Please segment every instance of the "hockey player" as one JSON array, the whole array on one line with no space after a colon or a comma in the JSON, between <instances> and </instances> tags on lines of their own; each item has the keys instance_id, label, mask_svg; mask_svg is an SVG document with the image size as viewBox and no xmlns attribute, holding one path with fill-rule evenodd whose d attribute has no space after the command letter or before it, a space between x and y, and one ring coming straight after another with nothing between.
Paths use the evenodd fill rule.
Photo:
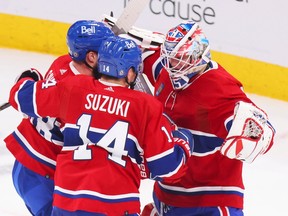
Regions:
<instances>
[{"instance_id":1,"label":"hockey player","mask_svg":"<svg viewBox=\"0 0 288 216\"><path fill-rule=\"evenodd\" d=\"M243 216L243 207L244 187L242 179L242 172L243 162L251 163L259 156L265 154L272 146L275 131L269 122L266 113L251 101L243 91L243 85L225 70L221 65L211 59L209 42L202 30L197 23L191 21L180 24L168 31L161 49L149 53L154 53L146 58L144 62L144 69L155 88L155 97L162 103L164 110L175 122L178 126L188 128L193 132L194 142L194 151L188 162L188 170L178 183L155 182L153 196L155 204L148 204L144 209L142 216L152 215L219 216L225 215L236 216ZM159 213L154 213L156 207Z\"/></svg>"},{"instance_id":2,"label":"hockey player","mask_svg":"<svg viewBox=\"0 0 288 216\"><path fill-rule=\"evenodd\" d=\"M185 172L185 163L191 155L190 146L193 142L190 132L184 129L172 131L171 124L162 113L163 109L162 105L152 96L132 89L138 74L141 70L141 51L133 40L116 37L110 37L100 46L98 64L101 78L98 80L92 77L86 76L71 77L59 82L50 83L48 79L36 82L38 80L36 71L22 74L21 78L13 87L10 94L9 101L13 107L32 117L47 116L58 117L66 125L63 127L64 145L61 152L57 158L57 168L55 174L55 188L52 215L83 215L87 216L106 215L112 216L127 215L140 215L139 188L141 178L140 169L144 156L150 171L150 177L159 181L166 179L170 182L177 181Z\"/></svg>"},{"instance_id":3,"label":"hockey player","mask_svg":"<svg viewBox=\"0 0 288 216\"><path fill-rule=\"evenodd\" d=\"M56 157L61 150L63 143L63 137L60 130L61 122L55 118L43 118L33 117L31 118L24 118L15 131L4 140L9 151L13 154L16 159L13 168L12 176L14 185L17 192L23 200L28 209L32 215L43 216L51 215L52 210L52 206L54 186L54 175L56 163ZM47 86L52 85L57 81L72 76L82 74L91 76L96 73L97 55L99 47L102 41L108 37L114 35L112 31L104 23L90 20L80 20L71 25L67 33L67 45L69 49L69 55L62 56L56 59L50 67L45 77L49 81L45 82ZM35 69L31 69L32 73L35 71L35 75L39 75L38 79L42 79L40 75ZM29 69L26 73L30 73Z\"/></svg>"}]
</instances>

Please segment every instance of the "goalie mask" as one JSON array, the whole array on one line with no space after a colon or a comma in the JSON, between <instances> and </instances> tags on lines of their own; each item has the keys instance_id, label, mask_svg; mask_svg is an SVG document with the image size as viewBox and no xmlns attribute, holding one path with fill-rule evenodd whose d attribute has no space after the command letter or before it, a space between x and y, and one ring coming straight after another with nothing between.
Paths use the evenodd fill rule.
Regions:
<instances>
[{"instance_id":1,"label":"goalie mask","mask_svg":"<svg viewBox=\"0 0 288 216\"><path fill-rule=\"evenodd\" d=\"M175 27L169 30L166 36L164 44L161 47L161 56L164 60L162 64L168 72L173 84L174 89L181 89L185 87L189 82L190 78L191 78L198 73L204 71L211 59L209 43L208 39L206 38L198 24L192 21L182 23Z\"/></svg>"}]
</instances>

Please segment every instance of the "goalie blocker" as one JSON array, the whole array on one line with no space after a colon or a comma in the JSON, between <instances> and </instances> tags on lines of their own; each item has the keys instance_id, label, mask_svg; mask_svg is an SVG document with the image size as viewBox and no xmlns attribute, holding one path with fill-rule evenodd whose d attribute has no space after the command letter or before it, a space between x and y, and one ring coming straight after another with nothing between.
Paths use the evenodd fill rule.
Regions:
<instances>
[{"instance_id":1,"label":"goalie blocker","mask_svg":"<svg viewBox=\"0 0 288 216\"><path fill-rule=\"evenodd\" d=\"M229 158L241 160L250 163L252 163L258 155L263 155L270 149L273 144L275 130L269 122L266 113L257 107L250 103L246 103L241 101L236 104L234 111L234 117L232 125L228 134L225 140L220 149L221 153Z\"/></svg>"}]
</instances>

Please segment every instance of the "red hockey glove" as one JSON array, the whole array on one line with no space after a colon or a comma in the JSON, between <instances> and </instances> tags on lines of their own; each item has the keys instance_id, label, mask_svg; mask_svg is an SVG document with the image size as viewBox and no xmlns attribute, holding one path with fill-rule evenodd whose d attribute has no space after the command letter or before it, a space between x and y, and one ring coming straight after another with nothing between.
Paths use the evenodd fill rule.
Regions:
<instances>
[{"instance_id":1,"label":"red hockey glove","mask_svg":"<svg viewBox=\"0 0 288 216\"><path fill-rule=\"evenodd\" d=\"M175 144L180 146L184 151L186 156L186 161L190 157L193 151L194 146L194 142L192 133L187 129L181 128L176 129L178 130L173 130L172 133L174 140L174 142Z\"/></svg>"}]
</instances>

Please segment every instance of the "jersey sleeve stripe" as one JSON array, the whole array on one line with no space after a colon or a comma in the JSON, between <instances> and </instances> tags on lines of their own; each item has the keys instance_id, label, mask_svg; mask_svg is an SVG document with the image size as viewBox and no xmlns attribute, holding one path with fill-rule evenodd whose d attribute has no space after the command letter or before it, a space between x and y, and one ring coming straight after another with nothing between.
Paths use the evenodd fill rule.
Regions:
<instances>
[{"instance_id":1,"label":"jersey sleeve stripe","mask_svg":"<svg viewBox=\"0 0 288 216\"><path fill-rule=\"evenodd\" d=\"M30 80L27 80L23 82L18 91L18 94L15 94L15 100L18 106L20 111L32 117L39 117L35 104L36 104L35 92L36 90L36 84L35 82ZM21 101L21 104L18 102Z\"/></svg>"},{"instance_id":2,"label":"jersey sleeve stripe","mask_svg":"<svg viewBox=\"0 0 288 216\"><path fill-rule=\"evenodd\" d=\"M148 157L146 158L147 162L152 162L156 160L160 160L158 159L163 158L167 156L168 155L172 154L174 150L174 148L173 148L166 150L167 151L160 153L162 154L158 154L154 156L148 158Z\"/></svg>"},{"instance_id":3,"label":"jersey sleeve stripe","mask_svg":"<svg viewBox=\"0 0 288 216\"><path fill-rule=\"evenodd\" d=\"M55 169L56 165L56 161L49 158L41 154L34 149L20 132L16 129L13 133L13 135L18 142L25 150L30 156L39 161L49 166L54 169Z\"/></svg>"},{"instance_id":4,"label":"jersey sleeve stripe","mask_svg":"<svg viewBox=\"0 0 288 216\"><path fill-rule=\"evenodd\" d=\"M219 194L223 193L230 194L236 194L242 196L243 196L244 192L244 190L243 189L239 187L227 186L209 186L199 187L187 188L175 186L165 185L164 183L158 182L159 187L160 185L161 190L164 190L171 193L182 195L191 195L210 194L215 194L219 193Z\"/></svg>"}]
</instances>

